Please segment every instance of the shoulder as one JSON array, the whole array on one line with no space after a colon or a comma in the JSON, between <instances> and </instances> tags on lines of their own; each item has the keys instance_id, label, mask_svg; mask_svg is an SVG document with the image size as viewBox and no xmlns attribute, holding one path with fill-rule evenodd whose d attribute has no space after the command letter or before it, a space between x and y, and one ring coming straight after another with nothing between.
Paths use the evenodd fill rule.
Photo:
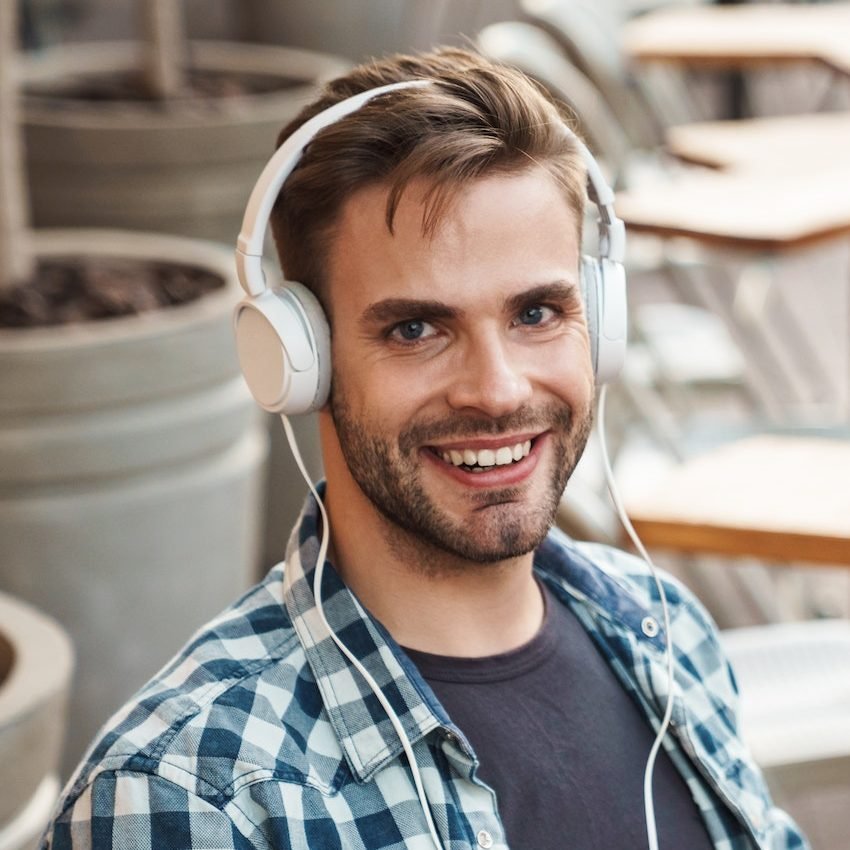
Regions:
<instances>
[{"instance_id":1,"label":"shoulder","mask_svg":"<svg viewBox=\"0 0 850 850\"><path fill-rule=\"evenodd\" d=\"M558 529L552 529L546 541L549 551L560 551L571 567L570 579L591 589L602 587L606 593L627 598L661 620L661 587L670 610L671 618L702 631L716 633L716 627L710 615L695 594L682 582L663 569L656 568L654 575L646 562L638 556L605 544L575 541Z\"/></svg>"},{"instance_id":2,"label":"shoulder","mask_svg":"<svg viewBox=\"0 0 850 850\"><path fill-rule=\"evenodd\" d=\"M217 808L222 808L244 788L267 779L328 788L334 782L343 756L334 757L334 741L314 678L282 599L282 570L276 567L266 580L197 632L183 650L107 723L69 787L59 810L70 808L93 787L119 775L129 787L134 777L144 784L163 782Z\"/></svg>"},{"instance_id":3,"label":"shoulder","mask_svg":"<svg viewBox=\"0 0 850 850\"><path fill-rule=\"evenodd\" d=\"M657 581L643 559L612 547L593 543L577 543L556 529L548 540L572 566L574 580L580 585L585 573L590 575L583 586L605 588L606 615L616 610L618 627L624 627L634 604L662 622L659 584L667 600L675 664L674 671L678 710L674 705L674 722L679 739L688 741L687 751L702 765L702 769L740 810L765 847L808 848L807 844L787 814L774 806L762 776L740 736L738 722L738 690L734 674L725 654L716 625L699 599L681 582L663 570L656 569ZM645 664L656 671L655 685L648 676L644 692L648 702L652 702L657 685L664 677L661 658L637 632L633 631L635 638L627 655L621 658L624 667L635 671L634 681L640 690L645 680L638 672ZM594 597L586 596L580 604L600 607L598 591ZM594 623L606 620L601 612Z\"/></svg>"},{"instance_id":4,"label":"shoulder","mask_svg":"<svg viewBox=\"0 0 850 850\"><path fill-rule=\"evenodd\" d=\"M556 552L560 555L549 559L549 564L562 561L561 577L596 629L607 632L611 625L619 633L626 631L632 635L635 646L661 648L664 642L662 633L649 643L643 630L645 616L651 617L661 626L665 620L660 591L665 597L677 662L690 687L709 687L730 702L737 701L737 686L720 641L718 628L702 603L688 587L664 570L655 568L655 576L643 559L610 546L574 541L556 529L546 538L550 553Z\"/></svg>"}]
</instances>

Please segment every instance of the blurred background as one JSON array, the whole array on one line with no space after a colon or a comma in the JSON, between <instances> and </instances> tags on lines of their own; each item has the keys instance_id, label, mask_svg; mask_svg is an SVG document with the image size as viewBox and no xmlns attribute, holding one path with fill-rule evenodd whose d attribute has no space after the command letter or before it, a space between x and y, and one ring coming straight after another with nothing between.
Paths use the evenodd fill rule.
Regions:
<instances>
[{"instance_id":1,"label":"blurred background","mask_svg":"<svg viewBox=\"0 0 850 850\"><path fill-rule=\"evenodd\" d=\"M626 371L610 389L605 431L626 509L657 561L691 587L716 619L740 680L743 731L776 797L804 826L816 850L846 849L850 820L850 247L850 3L723 3L641 0L8 0L0 0L0 789L0 850L32 848L60 788L98 728L195 630L280 560L306 491L276 420L258 414L241 381L230 334L230 310L239 296L231 255L247 197L283 126L325 81L371 55L462 44L525 70L565 104L617 193L617 211L626 221L631 343ZM607 494L599 439L595 435L562 501L558 524L578 538L630 548ZM296 422L299 444L313 476L322 475L314 420ZM268 278L279 275L270 250Z\"/></svg>"}]
</instances>

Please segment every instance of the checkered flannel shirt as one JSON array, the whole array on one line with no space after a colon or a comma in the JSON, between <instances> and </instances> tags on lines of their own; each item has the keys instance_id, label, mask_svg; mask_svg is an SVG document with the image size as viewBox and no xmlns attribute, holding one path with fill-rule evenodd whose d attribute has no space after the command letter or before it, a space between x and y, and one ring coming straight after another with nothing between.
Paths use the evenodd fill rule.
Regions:
<instances>
[{"instance_id":1,"label":"checkered flannel shirt","mask_svg":"<svg viewBox=\"0 0 850 850\"><path fill-rule=\"evenodd\" d=\"M402 747L377 699L328 637L317 612L311 583L318 551L316 504L309 499L283 565L193 637L187 647L111 719L66 789L44 839L43 848L163 850L233 848L337 848L434 850ZM673 725L664 745L689 786L717 850L789 850L808 846L787 815L772 805L760 774L739 740L735 718L736 684L719 648L716 632L699 604L678 583L667 581L676 656ZM493 791L475 777L476 758L464 734L452 722L414 666L381 625L368 614L331 568L324 571L323 604L330 624L383 688L412 742L432 814L445 850L507 847ZM663 631L651 627L662 619L656 591L641 561L606 547L579 545L554 530L535 554L536 573L578 617L621 682L657 728L667 695Z\"/></svg>"}]
</instances>

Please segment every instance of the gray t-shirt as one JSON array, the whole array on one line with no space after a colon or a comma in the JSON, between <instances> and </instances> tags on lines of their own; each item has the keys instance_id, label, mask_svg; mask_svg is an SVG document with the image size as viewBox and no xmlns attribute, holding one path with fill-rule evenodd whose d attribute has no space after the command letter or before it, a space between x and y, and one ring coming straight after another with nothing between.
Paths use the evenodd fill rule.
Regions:
<instances>
[{"instance_id":1,"label":"gray t-shirt","mask_svg":"<svg viewBox=\"0 0 850 850\"><path fill-rule=\"evenodd\" d=\"M483 658L452 658L405 649L452 719L469 740L480 761L479 777L495 790L508 842L516 850L636 850L647 847L642 776L655 733L643 713L624 689L574 614L545 590L546 616L542 630L527 644L509 653ZM698 809L685 782L661 748L655 768L653 786L660 847L675 850L709 850L713 847Z\"/></svg>"}]
</instances>

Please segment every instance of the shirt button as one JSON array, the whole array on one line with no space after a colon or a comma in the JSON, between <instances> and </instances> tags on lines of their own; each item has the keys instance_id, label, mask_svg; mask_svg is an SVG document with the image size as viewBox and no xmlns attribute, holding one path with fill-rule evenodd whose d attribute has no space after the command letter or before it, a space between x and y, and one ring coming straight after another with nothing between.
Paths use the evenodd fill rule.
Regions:
<instances>
[{"instance_id":1,"label":"shirt button","mask_svg":"<svg viewBox=\"0 0 850 850\"><path fill-rule=\"evenodd\" d=\"M494 842L491 834L486 830L480 830L477 834L476 838L478 846L484 850L488 850L493 847Z\"/></svg>"},{"instance_id":2,"label":"shirt button","mask_svg":"<svg viewBox=\"0 0 850 850\"><path fill-rule=\"evenodd\" d=\"M658 635L660 628L657 620L650 616L646 616L641 622L641 628L646 637L653 638Z\"/></svg>"}]
</instances>

